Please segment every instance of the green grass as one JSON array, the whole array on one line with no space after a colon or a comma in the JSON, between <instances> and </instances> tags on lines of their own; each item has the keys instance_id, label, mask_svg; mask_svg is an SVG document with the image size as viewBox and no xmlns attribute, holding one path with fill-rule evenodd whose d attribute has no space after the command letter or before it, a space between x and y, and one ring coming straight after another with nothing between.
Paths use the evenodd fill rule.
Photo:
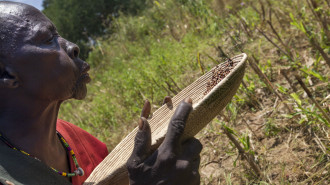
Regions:
<instances>
[{"instance_id":1,"label":"green grass","mask_svg":"<svg viewBox=\"0 0 330 185\"><path fill-rule=\"evenodd\" d=\"M145 99L150 99L154 111L161 103L164 96L173 96L200 76L203 70L208 70L218 62L222 61L221 49L230 57L245 51L249 57L249 62L254 61L283 99L283 101L278 100L277 96L271 91L265 81L248 66L244 81L246 88L242 85L233 99L228 105L223 113L227 118L226 122L230 128L234 129L243 146L252 152L246 130L240 128L242 116L246 113L254 114L269 108L272 113L262 114L266 121L258 132L268 138L278 137L289 130L287 123L297 123L304 127L309 125L318 130L318 134L323 137L328 128L324 128L327 124L321 113L305 95L303 91L293 78L293 72L298 73L313 92L316 100L322 103L324 109L329 115L329 107L325 107L330 100L325 98L329 93L329 69L317 46L310 39L315 39L323 51L329 54L329 44L325 29L315 16L305 1L248 0L244 1L224 1L226 6L221 8L221 0L160 0L156 1L148 1L148 9L134 16L121 14L111 25L112 35L99 38L87 61L92 65L91 76L93 80L88 87L89 93L85 101L70 101L63 104L60 114L60 118L73 122L105 142L111 150L135 126ZM237 173L224 173L222 181L230 184L258 182L264 184L271 182L266 179L254 179L250 177L241 177L241 181L237 180ZM315 11L322 12L325 17L329 15L328 5L323 0L314 0L319 6ZM292 84L286 81L279 72L282 69L288 69ZM219 136L220 128L214 127L206 133ZM220 182L218 177L212 177L207 181L203 181L204 184ZM293 107L294 112L288 113L286 109L282 107L283 102ZM282 178L281 185L289 182ZM297 92L293 91L292 85L298 88ZM302 27L303 22L308 30Z\"/></svg>"},{"instance_id":2,"label":"green grass","mask_svg":"<svg viewBox=\"0 0 330 185\"><path fill-rule=\"evenodd\" d=\"M89 92L88 97L83 103L74 101L64 104L60 114L62 118L72 121L107 143L112 147L127 131L133 127L143 104L145 98L149 99L153 105L158 106L162 103L162 98L168 95L173 96L179 91L192 82L200 75L198 69L197 54L200 52L213 54L207 50L213 45L217 44L217 37L202 33L196 33L196 29L188 28L192 25L169 25L172 23L167 23L168 19L163 17L167 15L166 11L171 8L176 7L178 3L170 1L167 8L157 4L152 8L140 16L126 16L122 15L119 19L115 20L114 29L115 33L107 40L99 41L94 50L90 55L87 61L91 64L92 68L91 75L93 82L88 86ZM185 19L191 18L192 14L188 11L198 11L194 9L191 10L182 5L181 13L185 15ZM211 68L212 64L211 60L204 57L202 63L207 69ZM82 111L75 114L70 114L75 108ZM177 16L172 14L173 18ZM185 31L185 34L179 35Z\"/></svg>"}]
</instances>

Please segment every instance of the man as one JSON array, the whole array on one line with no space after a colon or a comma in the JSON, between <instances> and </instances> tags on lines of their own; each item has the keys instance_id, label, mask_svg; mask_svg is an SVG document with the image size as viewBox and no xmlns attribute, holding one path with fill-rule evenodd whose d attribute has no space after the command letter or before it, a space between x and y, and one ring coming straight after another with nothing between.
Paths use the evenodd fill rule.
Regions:
<instances>
[{"instance_id":1,"label":"man","mask_svg":"<svg viewBox=\"0 0 330 185\"><path fill-rule=\"evenodd\" d=\"M58 113L61 103L68 99L74 98L79 100L85 97L87 92L86 85L90 80L88 73L89 65L80 59L78 46L62 38L57 32L55 27L50 20L34 7L25 4L1 1L0 6L0 184L66 184L70 182L74 184L82 184L96 166L108 154L105 145L86 132L68 122L58 119ZM145 117L148 117L148 111L143 111L139 124L140 129L136 137L134 150L127 164L131 184L199 184L200 180L198 171L199 165L199 154L202 147L198 140L192 139L180 144L180 137L183 132L185 123L192 108L190 99L186 99L176 111L169 126L167 135L162 145L154 152L150 151L151 134L149 125ZM150 104L146 103L144 110L150 109Z\"/></svg>"}]
</instances>

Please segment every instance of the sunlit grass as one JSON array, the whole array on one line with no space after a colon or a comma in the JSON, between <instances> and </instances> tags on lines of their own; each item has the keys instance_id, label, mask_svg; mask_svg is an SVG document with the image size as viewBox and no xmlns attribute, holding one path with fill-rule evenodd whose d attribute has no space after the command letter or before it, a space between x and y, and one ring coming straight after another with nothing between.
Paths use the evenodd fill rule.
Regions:
<instances>
[{"instance_id":1,"label":"sunlit grass","mask_svg":"<svg viewBox=\"0 0 330 185\"><path fill-rule=\"evenodd\" d=\"M271 176L272 161L266 161L267 154L271 149L258 139L270 140L285 137L288 141L297 140L292 135L300 136L299 130L304 130L306 139L312 138L317 141L318 155L324 155L329 151L328 124L321 112L305 94L304 90L298 85L293 75L295 73L300 75L324 110L329 115L329 105L329 68L321 51L329 53L330 49L326 37L326 31L310 9L306 1L291 1L287 2L272 0L252 1L224 1L225 6L220 12L217 4L221 1L203 0L160 0L158 1L149 1L150 7L136 16L122 15L113 23L113 34L106 39L99 38L87 61L92 65L91 75L94 81L88 86L89 94L84 102L72 101L64 103L59 117L73 122L105 142L110 150L128 133L135 127L144 99L150 99L154 111L159 107L164 96L173 96L201 75L204 70L208 70L218 62L222 61L223 53L230 56L244 52L249 56L249 63L254 61L256 68L248 66L243 82L237 94L221 114L222 122L235 131L237 139L246 150L258 156L258 162L264 174L264 179L258 179L250 173L248 165L238 158L237 150L228 140L226 144L219 140L225 138L219 125L219 121L215 121L206 128L199 137L205 144L205 161L224 155L233 161L239 161L233 171L216 176L202 178L202 184L259 184L274 184L273 177L277 184L298 183L300 179L307 179L304 174L290 181L286 168L279 170L278 176ZM317 11L330 13L324 1L318 1L319 7ZM309 169L305 164L296 164L301 168L312 173L316 172L316 168ZM247 128L247 124L253 123L255 118L257 127ZM289 79L284 78L281 70L286 70ZM317 176L310 180L318 181L325 178ZM245 120L248 113L251 120ZM301 25L302 21L306 26L307 30ZM255 73L258 68L262 74ZM321 167L325 163L316 163ZM315 45L314 39L320 45Z\"/></svg>"}]
</instances>

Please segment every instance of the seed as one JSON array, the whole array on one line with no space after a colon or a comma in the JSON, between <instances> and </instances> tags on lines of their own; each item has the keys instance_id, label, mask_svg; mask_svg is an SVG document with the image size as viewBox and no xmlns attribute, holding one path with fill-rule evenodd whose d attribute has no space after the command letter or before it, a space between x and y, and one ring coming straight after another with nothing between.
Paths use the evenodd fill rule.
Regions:
<instances>
[{"instance_id":1,"label":"seed","mask_svg":"<svg viewBox=\"0 0 330 185\"><path fill-rule=\"evenodd\" d=\"M206 91L204 92L204 96L205 95L210 92L213 88L225 78L237 64L239 62L236 62L232 60L229 58L228 60L223 63L220 64L214 68L211 72L212 72L212 76L210 80L206 83Z\"/></svg>"}]
</instances>

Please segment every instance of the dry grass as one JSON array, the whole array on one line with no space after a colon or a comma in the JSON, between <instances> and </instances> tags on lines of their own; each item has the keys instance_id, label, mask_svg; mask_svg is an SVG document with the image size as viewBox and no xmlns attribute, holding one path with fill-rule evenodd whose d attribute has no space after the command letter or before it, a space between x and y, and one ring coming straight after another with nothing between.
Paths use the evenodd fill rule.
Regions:
<instances>
[{"instance_id":1,"label":"dry grass","mask_svg":"<svg viewBox=\"0 0 330 185\"><path fill-rule=\"evenodd\" d=\"M104 93L97 88L92 91L89 104L90 108L99 112L86 111L85 115L76 115L72 118L70 106L65 111L65 120L82 120L81 126L104 140L111 150L136 124L132 120L138 117L143 98L148 98L156 108L165 95L173 96L180 89L165 83L174 81L181 89L200 76L202 71L209 69L221 60L224 54L231 56L244 52L249 56L249 64L242 85L231 102L221 114L220 120L215 120L197 135L204 145L200 170L203 184L330 184L330 126L320 108L328 115L330 111L330 74L328 56L330 52L328 31L323 22L329 20L329 2L325 0L294 0L290 1L270 0L246 0L242 1L208 0L181 1L159 0L159 4L139 17L120 17L118 32L108 41L101 42L103 49L95 50L90 57L96 67L95 73L96 81L100 81L100 87L107 89ZM241 156L235 147L220 128L224 125L233 130L235 136L247 153L254 154L256 163L261 170L262 176L257 176L250 166ZM299 84L295 75L299 76L306 85L314 99L309 99L305 91ZM130 73L123 75L117 71L124 71L130 68ZM318 8L312 10L308 4L317 4ZM314 100L319 104L319 109L315 105ZM121 32L129 29L129 33ZM168 73L163 73L163 67Z\"/></svg>"}]
</instances>

